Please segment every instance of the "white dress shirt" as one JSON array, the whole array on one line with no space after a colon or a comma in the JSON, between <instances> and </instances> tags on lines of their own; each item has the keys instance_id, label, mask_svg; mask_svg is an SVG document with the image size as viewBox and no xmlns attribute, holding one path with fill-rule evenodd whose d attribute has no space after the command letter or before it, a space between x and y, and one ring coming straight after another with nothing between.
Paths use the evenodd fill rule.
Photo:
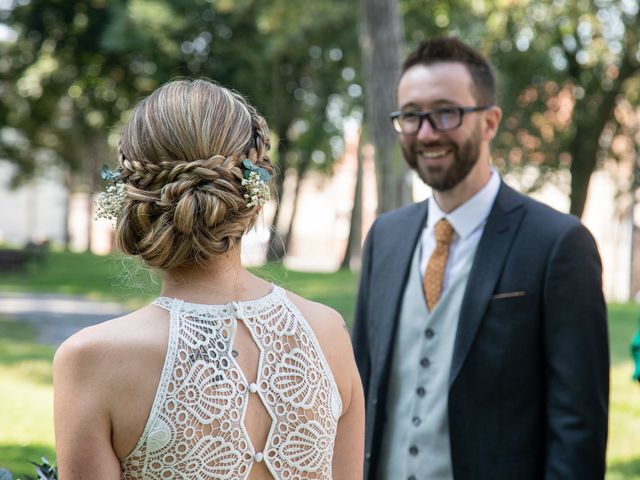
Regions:
<instances>
[{"instance_id":1,"label":"white dress shirt","mask_svg":"<svg viewBox=\"0 0 640 480\"><path fill-rule=\"evenodd\" d=\"M500 176L493 168L488 182L473 196L453 211L447 214L439 207L433 195L428 199L428 218L421 239L421 249L420 270L423 278L428 261L436 245L434 228L437 222L444 218L450 223L454 230L453 240L449 251L442 288L442 293L446 290L452 278L457 278L459 272L464 269L467 264L473 262L473 257L483 232L485 224L498 192L500 185Z\"/></svg>"}]
</instances>

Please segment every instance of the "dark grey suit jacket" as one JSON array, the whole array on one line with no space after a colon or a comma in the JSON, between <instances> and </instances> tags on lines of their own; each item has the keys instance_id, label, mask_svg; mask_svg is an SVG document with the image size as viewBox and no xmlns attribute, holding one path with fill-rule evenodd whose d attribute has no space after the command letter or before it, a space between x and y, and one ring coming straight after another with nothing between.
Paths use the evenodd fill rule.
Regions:
<instances>
[{"instance_id":1,"label":"dark grey suit jacket","mask_svg":"<svg viewBox=\"0 0 640 480\"><path fill-rule=\"evenodd\" d=\"M455 479L520 480L558 479L571 480L603 479L604 475L608 408L609 360L606 309L602 291L600 258L593 237L576 218L558 212L516 192L502 183L480 240L463 299L450 373L448 404L452 462ZM382 215L371 227L365 245L353 337L354 350L366 394L366 430L365 479L375 479L386 412L386 395L399 310L412 256L427 218L427 201Z\"/></svg>"}]
</instances>

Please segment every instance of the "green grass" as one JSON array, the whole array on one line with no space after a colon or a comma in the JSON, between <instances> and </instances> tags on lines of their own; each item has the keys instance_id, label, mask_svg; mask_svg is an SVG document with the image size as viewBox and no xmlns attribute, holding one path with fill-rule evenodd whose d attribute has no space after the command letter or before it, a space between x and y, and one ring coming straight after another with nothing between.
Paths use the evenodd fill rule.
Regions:
<instances>
[{"instance_id":1,"label":"green grass","mask_svg":"<svg viewBox=\"0 0 640 480\"><path fill-rule=\"evenodd\" d=\"M609 306L609 323L612 367L611 374L610 415L610 423L608 453L608 469L607 480L640 480L640 383L631 381L633 365L630 359L630 343L637 326L637 319L640 313L640 308L633 304L614 304Z\"/></svg>"},{"instance_id":2,"label":"green grass","mask_svg":"<svg viewBox=\"0 0 640 480\"><path fill-rule=\"evenodd\" d=\"M46 264L40 268L31 264L25 273L0 274L0 292L44 292L86 296L94 299L115 300L133 307L141 306L157 296L160 289L160 278L135 261L115 255L105 256L64 252L52 252L48 257ZM333 274L319 273L305 273L287 270L280 264L269 264L253 271L267 280L282 286L300 295L330 305L342 313L348 321L352 318L354 309L353 300L356 289L356 276L349 272L338 272Z\"/></svg>"},{"instance_id":3,"label":"green grass","mask_svg":"<svg viewBox=\"0 0 640 480\"><path fill-rule=\"evenodd\" d=\"M156 295L160 288L159 279L134 260L115 255L101 256L84 253L58 252L50 252L43 266L29 264L25 273L0 274L0 290L6 292L43 292L86 296L94 299L115 300L134 306L143 304Z\"/></svg>"},{"instance_id":4,"label":"green grass","mask_svg":"<svg viewBox=\"0 0 640 480\"><path fill-rule=\"evenodd\" d=\"M17 476L34 475L34 470L27 460L38 461L43 456L51 459L55 458L54 447L52 404L51 365L54 349L34 342L35 333L28 325L16 323L0 317L0 467L7 468Z\"/></svg>"},{"instance_id":5,"label":"green grass","mask_svg":"<svg viewBox=\"0 0 640 480\"><path fill-rule=\"evenodd\" d=\"M8 468L18 476L33 475L33 468L26 460L38 461L42 455L54 459L52 414L51 362L53 349L34 342L34 332L28 326L0 318L0 467ZM0 291L21 291L52 292L89 296L93 298L122 301L134 306L142 304L157 295L159 283L152 280L146 271L119 257L99 257L84 254L52 253L45 268L33 268L23 275L0 275ZM612 362L611 381L610 426L607 480L640 480L640 384L631 381L632 365L629 353L629 344L637 325L640 308L633 304L612 304L609 308L610 337ZM352 321L356 292L356 276L348 271L329 274L288 271L281 265L271 264L256 270L262 277L308 298L330 305L343 314L348 323Z\"/></svg>"}]
</instances>

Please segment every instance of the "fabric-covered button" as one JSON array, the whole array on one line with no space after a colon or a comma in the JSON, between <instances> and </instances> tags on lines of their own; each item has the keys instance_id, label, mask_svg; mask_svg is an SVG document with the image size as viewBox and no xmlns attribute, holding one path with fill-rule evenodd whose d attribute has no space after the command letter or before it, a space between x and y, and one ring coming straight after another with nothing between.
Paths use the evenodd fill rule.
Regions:
<instances>
[{"instance_id":1,"label":"fabric-covered button","mask_svg":"<svg viewBox=\"0 0 640 480\"><path fill-rule=\"evenodd\" d=\"M256 393L258 389L258 387L256 383L250 383L248 387L250 392L252 393Z\"/></svg>"},{"instance_id":2,"label":"fabric-covered button","mask_svg":"<svg viewBox=\"0 0 640 480\"><path fill-rule=\"evenodd\" d=\"M263 459L263 453L261 452L259 452L254 455L254 460L257 462L261 462Z\"/></svg>"},{"instance_id":3,"label":"fabric-covered button","mask_svg":"<svg viewBox=\"0 0 640 480\"><path fill-rule=\"evenodd\" d=\"M236 318L240 320L244 320L244 314L242 305L237 302L233 302L233 306L235 313Z\"/></svg>"}]
</instances>

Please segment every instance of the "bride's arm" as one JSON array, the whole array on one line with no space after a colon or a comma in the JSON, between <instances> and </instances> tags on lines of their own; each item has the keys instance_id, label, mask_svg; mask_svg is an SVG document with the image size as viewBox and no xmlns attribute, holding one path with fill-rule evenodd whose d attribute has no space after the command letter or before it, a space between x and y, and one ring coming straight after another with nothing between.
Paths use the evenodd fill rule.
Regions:
<instances>
[{"instance_id":1,"label":"bride's arm","mask_svg":"<svg viewBox=\"0 0 640 480\"><path fill-rule=\"evenodd\" d=\"M111 442L111 423L109 411L109 385L112 378L109 366L117 362L117 358L111 358L109 347L89 329L78 333L66 341L56 352L53 365L54 387L54 415L57 461L60 478L64 480L96 479L113 480L120 479L120 467Z\"/></svg>"},{"instance_id":2,"label":"bride's arm","mask_svg":"<svg viewBox=\"0 0 640 480\"><path fill-rule=\"evenodd\" d=\"M351 348L351 343L345 334L347 345L341 345L342 349L341 355L344 359L344 369L345 377L349 379L349 390L347 394L343 394L343 414L339 420L335 444L332 470L334 480L361 480L363 476L364 448L364 437L365 415L363 389Z\"/></svg>"}]
</instances>

